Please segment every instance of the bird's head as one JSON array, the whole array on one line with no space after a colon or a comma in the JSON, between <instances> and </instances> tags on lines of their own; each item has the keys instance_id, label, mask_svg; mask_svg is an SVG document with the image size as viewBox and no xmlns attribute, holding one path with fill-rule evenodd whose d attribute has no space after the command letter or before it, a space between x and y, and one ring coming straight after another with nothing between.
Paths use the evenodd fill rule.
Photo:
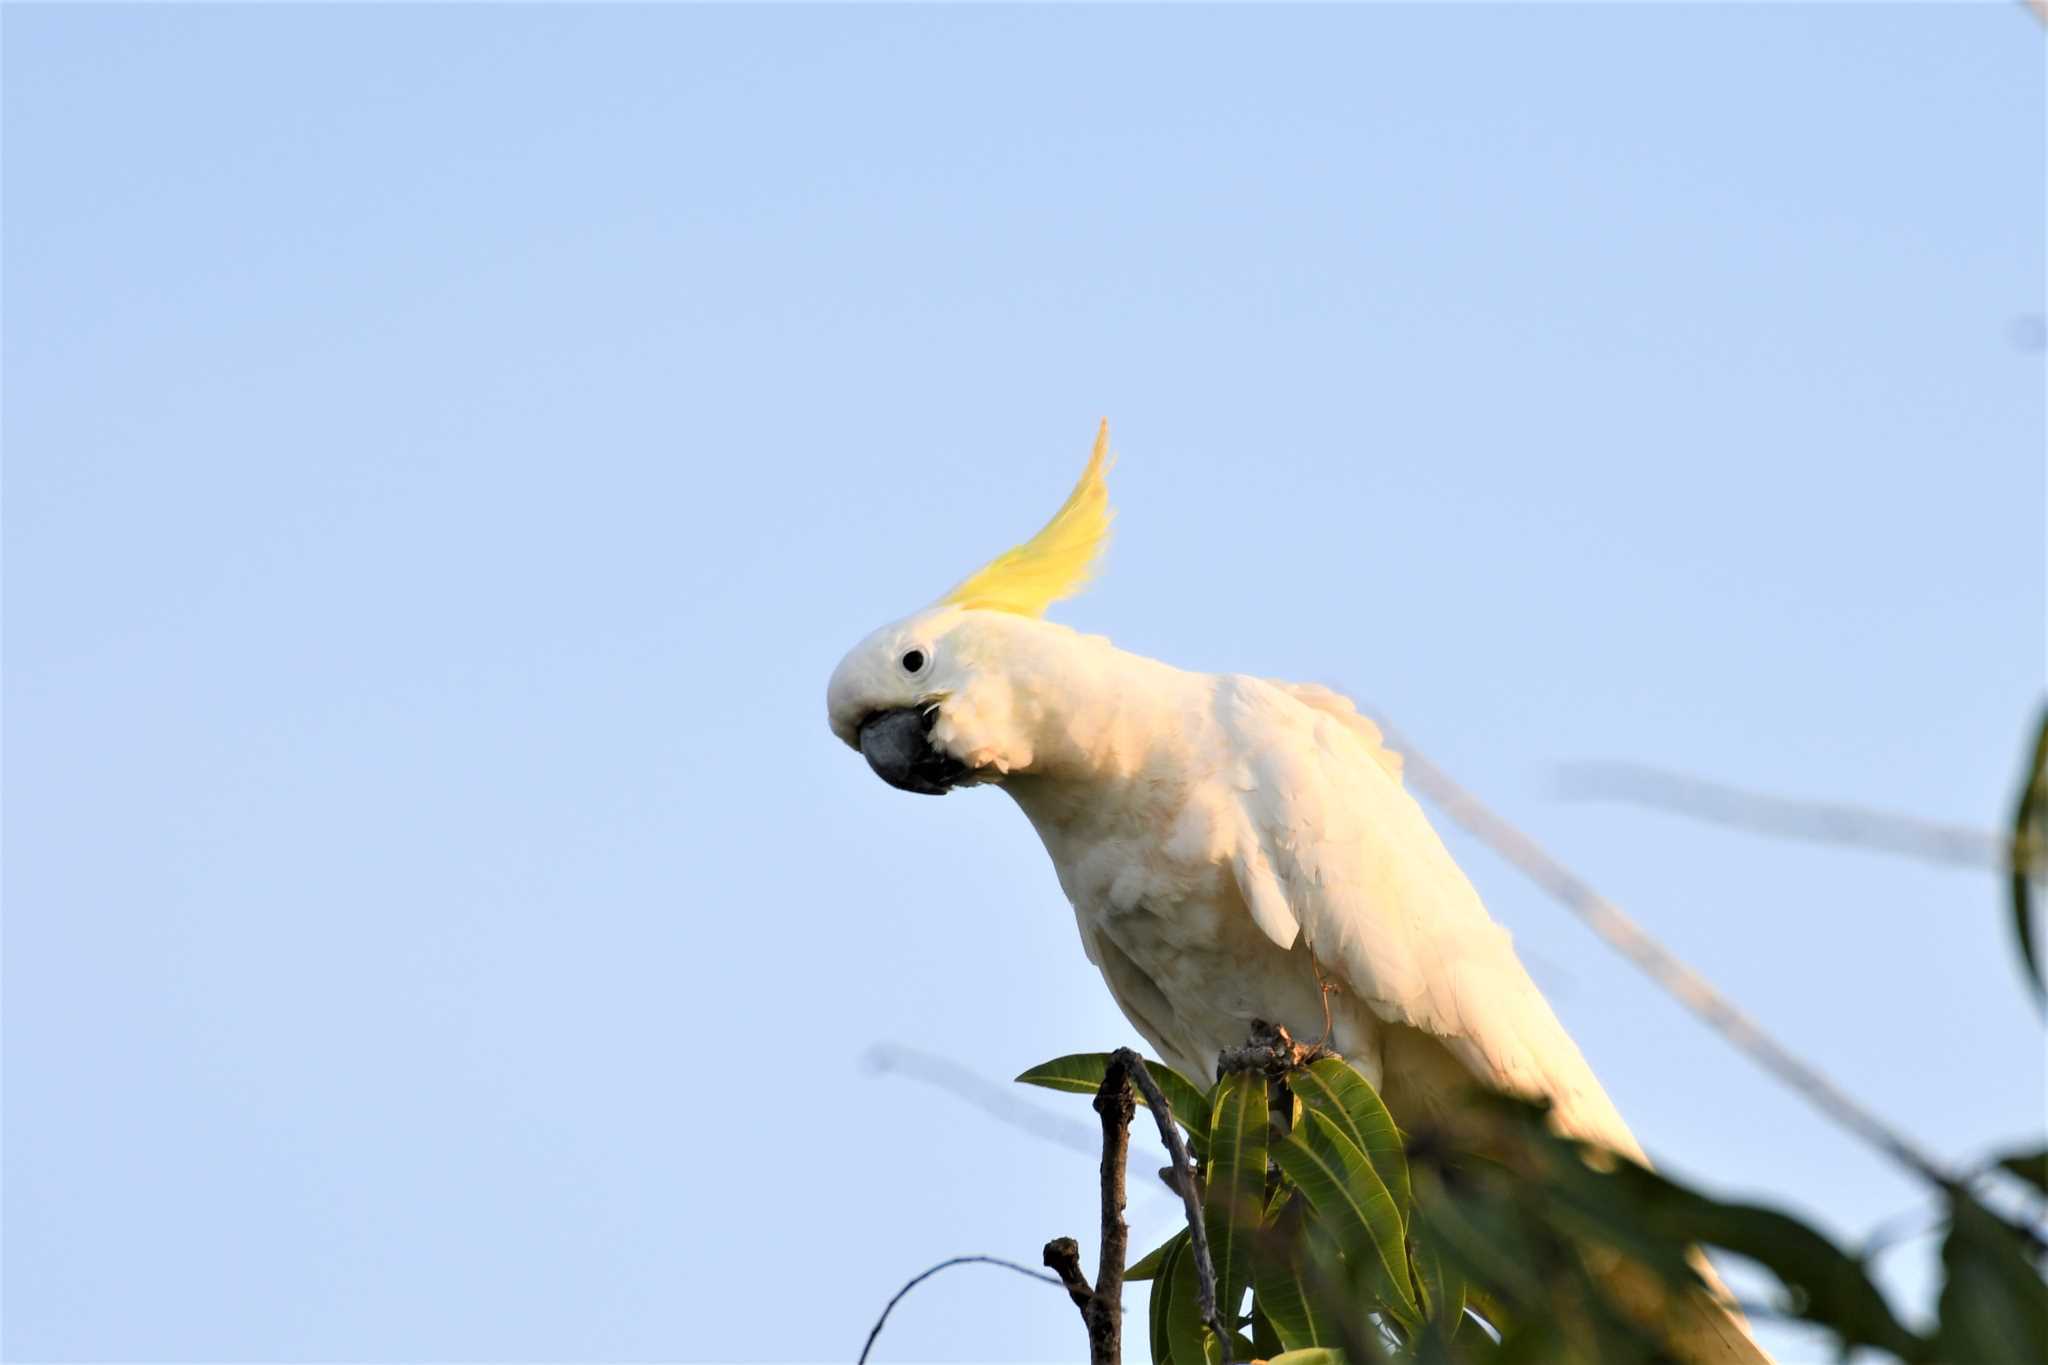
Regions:
<instances>
[{"instance_id":1,"label":"bird's head","mask_svg":"<svg viewBox=\"0 0 2048 1365\"><path fill-rule=\"evenodd\" d=\"M980 568L930 607L873 631L840 661L827 688L828 719L835 735L863 754L879 777L905 791L937 795L963 785L994 781L1030 766L1038 706L1030 683L1041 670L1057 666L1046 644L1072 633L1041 619L1047 607L1083 587L1107 538L1111 515L1105 478L1111 463L1106 422L1100 427L1089 463L1063 506L1035 536Z\"/></svg>"}]
</instances>

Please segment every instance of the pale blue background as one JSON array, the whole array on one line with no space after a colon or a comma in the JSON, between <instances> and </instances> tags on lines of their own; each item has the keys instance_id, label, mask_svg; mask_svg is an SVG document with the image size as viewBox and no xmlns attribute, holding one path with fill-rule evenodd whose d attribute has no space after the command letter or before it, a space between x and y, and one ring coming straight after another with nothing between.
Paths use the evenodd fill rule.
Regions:
<instances>
[{"instance_id":1,"label":"pale blue background","mask_svg":"<svg viewBox=\"0 0 2048 1365\"><path fill-rule=\"evenodd\" d=\"M1092 1161L860 1059L873 1043L919 1044L998 1082L1044 1056L1127 1041L1027 824L996 792L920 802L883 787L824 728L822 686L844 647L1034 528L1067 489L1100 414L1117 424L1119 535L1102 583L1061 616L1177 663L1339 683L1387 714L1860 1097L1956 1159L2039 1129L2044 1084L1992 877L1744 836L1638 810L1557 800L1556 763L1603 756L1987 826L2003 818L2043 669L2043 32L2021 8L1092 10L9 9L5 18L6 555L5 1352L16 1359L851 1359L883 1299L924 1264L961 1251L1034 1259L1049 1235L1093 1236ZM1739 1058L1488 854L1453 842L1652 1152L1680 1171L1806 1212L1848 1238L1915 1204L1913 1188ZM899 1309L883 1358L1072 1359L1082 1339L1063 1295L986 1268L950 1272ZM1174 1214L1149 1188L1133 1212L1148 1245ZM1911 1247L1885 1262L1909 1288L1922 1278Z\"/></svg>"}]
</instances>

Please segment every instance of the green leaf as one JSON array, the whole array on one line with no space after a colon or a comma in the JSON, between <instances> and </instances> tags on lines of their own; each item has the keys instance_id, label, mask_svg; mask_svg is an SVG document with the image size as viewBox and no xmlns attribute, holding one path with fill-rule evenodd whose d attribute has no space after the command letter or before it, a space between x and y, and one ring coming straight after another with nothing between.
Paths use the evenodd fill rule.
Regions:
<instances>
[{"instance_id":1,"label":"green leaf","mask_svg":"<svg viewBox=\"0 0 2048 1365\"><path fill-rule=\"evenodd\" d=\"M1104 1053L1070 1054L1035 1066L1015 1078L1017 1082L1069 1093L1096 1095L1107 1073L1110 1054ZM1146 1068L1157 1082L1175 1118L1187 1132L1198 1155L1205 1148L1209 1116L1208 1097L1192 1083L1164 1063L1147 1058ZM1139 1106L1145 1106L1145 1099L1134 1084L1133 1092Z\"/></svg>"},{"instance_id":2,"label":"green leaf","mask_svg":"<svg viewBox=\"0 0 2048 1365\"><path fill-rule=\"evenodd\" d=\"M1150 1346L1153 1365L1173 1365L1171 1343L1167 1326L1173 1308L1172 1301L1178 1264L1186 1255L1187 1242L1184 1233L1167 1244L1166 1253L1154 1279L1150 1300Z\"/></svg>"},{"instance_id":3,"label":"green leaf","mask_svg":"<svg viewBox=\"0 0 2048 1365\"><path fill-rule=\"evenodd\" d=\"M1306 1349L1339 1339L1333 1324L1325 1321L1324 1310L1308 1295L1301 1272L1302 1259L1308 1252L1304 1236L1305 1202L1291 1197L1271 1222L1265 1242L1252 1262L1254 1301L1261 1315L1270 1322L1282 1345L1289 1349Z\"/></svg>"},{"instance_id":4,"label":"green leaf","mask_svg":"<svg viewBox=\"0 0 2048 1365\"><path fill-rule=\"evenodd\" d=\"M2037 731L2030 765L2016 806L2012 834L2010 888L2015 938L2037 1007L2048 1007L2048 978L2044 976L2033 931L2032 878L2043 870L2044 859L2048 859L2048 709L2044 709Z\"/></svg>"},{"instance_id":5,"label":"green leaf","mask_svg":"<svg viewBox=\"0 0 2048 1365\"><path fill-rule=\"evenodd\" d=\"M2019 1238L1966 1193L1957 1189L1952 1195L1952 1222L1941 1253L1946 1279L1940 1297L1937 1354L1944 1361L2039 1361L2048 1358L2048 1286L2027 1260Z\"/></svg>"},{"instance_id":6,"label":"green leaf","mask_svg":"<svg viewBox=\"0 0 2048 1365\"><path fill-rule=\"evenodd\" d=\"M1306 1107L1296 1128L1273 1149L1275 1160L1333 1234L1338 1247L1356 1274L1371 1274L1388 1309L1413 1321L1418 1312L1407 1283L1403 1222L1384 1183L1362 1151L1315 1107Z\"/></svg>"},{"instance_id":7,"label":"green leaf","mask_svg":"<svg viewBox=\"0 0 2048 1365\"><path fill-rule=\"evenodd\" d=\"M1369 1160L1392 1196L1405 1228L1412 1198L1403 1137L1380 1097L1363 1076L1341 1058L1324 1058L1290 1074L1287 1081L1306 1106L1312 1107L1337 1126Z\"/></svg>"},{"instance_id":8,"label":"green leaf","mask_svg":"<svg viewBox=\"0 0 2048 1365\"><path fill-rule=\"evenodd\" d=\"M1262 1219L1267 1168L1269 1122L1265 1082L1260 1076L1246 1071L1224 1075L1214 1088L1203 1196L1204 1221L1217 1282L1218 1304L1227 1322L1233 1320L1250 1284L1252 1244Z\"/></svg>"},{"instance_id":9,"label":"green leaf","mask_svg":"<svg viewBox=\"0 0 2048 1365\"><path fill-rule=\"evenodd\" d=\"M1525 1264L1543 1254L1531 1235L1560 1225L1613 1246L1675 1285L1697 1285L1697 1276L1684 1256L1694 1244L1724 1248L1762 1264L1793 1292L1789 1313L1832 1330L1849 1345L1871 1345L1908 1360L1923 1358L1927 1344L1900 1323L1862 1265L1808 1225L1772 1209L1717 1200L1621 1157L1609 1157L1604 1170L1586 1164L1581 1145L1552 1131L1541 1106L1498 1094L1474 1100L1487 1106L1504 1122L1515 1126L1538 1168L1513 1178L1507 1198L1491 1200L1494 1210L1517 1198L1541 1217L1544 1229L1522 1224L1523 1245L1509 1254ZM1530 1286L1510 1265L1479 1269L1473 1283L1527 1303ZM1459 1213L1486 1215L1486 1205L1461 1193ZM1447 1250L1456 1242L1455 1220L1444 1220ZM1468 1243L1456 1247L1461 1257L1476 1254ZM1523 1214L1509 1206L1509 1221L1519 1221ZM1497 1179L1473 1182L1487 1188L1499 1186ZM1497 1245L1504 1230L1488 1229ZM1432 1207L1429 1222L1440 1221Z\"/></svg>"},{"instance_id":10,"label":"green leaf","mask_svg":"<svg viewBox=\"0 0 2048 1365\"><path fill-rule=\"evenodd\" d=\"M1268 1316L1255 1302L1251 1318L1252 1327L1251 1338L1251 1354L1248 1359L1268 1360L1287 1349Z\"/></svg>"},{"instance_id":11,"label":"green leaf","mask_svg":"<svg viewBox=\"0 0 2048 1365\"><path fill-rule=\"evenodd\" d=\"M1465 1291L1463 1279L1454 1264L1447 1264L1435 1240L1411 1237L1409 1245L1412 1277L1425 1301L1423 1307L1427 1321L1441 1325L1440 1337L1446 1342L1455 1334L1463 1318Z\"/></svg>"},{"instance_id":12,"label":"green leaf","mask_svg":"<svg viewBox=\"0 0 2048 1365\"><path fill-rule=\"evenodd\" d=\"M1674 1283L1691 1281L1694 1273L1678 1257L1684 1248L1696 1244L1723 1248L1760 1263L1793 1291L1792 1314L1831 1329L1847 1343L1874 1346L1909 1360L1923 1354L1924 1343L1900 1323L1860 1262L1805 1224L1777 1210L1716 1200L1629 1161L1616 1159L1610 1172L1588 1168L1562 1139L1553 1139L1568 1156L1555 1164L1548 1188L1553 1197L1596 1220L1596 1230Z\"/></svg>"},{"instance_id":13,"label":"green leaf","mask_svg":"<svg viewBox=\"0 0 2048 1365\"><path fill-rule=\"evenodd\" d=\"M1715 1201L1631 1164L1616 1171L1622 1183L1641 1195L1640 1205L1672 1239L1721 1247L1761 1263L1795 1292L1797 1315L1832 1329L1846 1341L1876 1346L1910 1360L1922 1349L1920 1339L1901 1325L1859 1261L1847 1255L1816 1230L1772 1209Z\"/></svg>"},{"instance_id":14,"label":"green leaf","mask_svg":"<svg viewBox=\"0 0 2048 1365\"><path fill-rule=\"evenodd\" d=\"M2029 1183L2044 1194L2048 1194L2048 1148L2028 1152L2014 1152L1998 1158L1997 1165L2010 1174Z\"/></svg>"},{"instance_id":15,"label":"green leaf","mask_svg":"<svg viewBox=\"0 0 2048 1365\"><path fill-rule=\"evenodd\" d=\"M1498 1310L1506 1308L1517 1314L1539 1313L1547 1295L1543 1272L1549 1259L1523 1220L1510 1192L1500 1187L1505 1174L1484 1166L1453 1181L1425 1171L1422 1196L1416 1206L1417 1235L1468 1283L1486 1288L1493 1300L1493 1325L1505 1327Z\"/></svg>"},{"instance_id":16,"label":"green leaf","mask_svg":"<svg viewBox=\"0 0 2048 1365\"><path fill-rule=\"evenodd\" d=\"M1221 1365L1222 1349L1201 1319L1200 1299L1195 1258L1191 1247L1174 1259L1171 1301L1165 1327L1173 1365Z\"/></svg>"},{"instance_id":17,"label":"green leaf","mask_svg":"<svg viewBox=\"0 0 2048 1365\"><path fill-rule=\"evenodd\" d=\"M1125 1270L1124 1278L1128 1282L1140 1282L1153 1279L1160 1272L1169 1253L1178 1245L1186 1241L1189 1235L1184 1228Z\"/></svg>"},{"instance_id":18,"label":"green leaf","mask_svg":"<svg viewBox=\"0 0 2048 1365\"><path fill-rule=\"evenodd\" d=\"M1290 1350L1271 1358L1266 1365L1344 1365L1344 1358L1340 1352L1331 1348L1318 1347Z\"/></svg>"}]
</instances>

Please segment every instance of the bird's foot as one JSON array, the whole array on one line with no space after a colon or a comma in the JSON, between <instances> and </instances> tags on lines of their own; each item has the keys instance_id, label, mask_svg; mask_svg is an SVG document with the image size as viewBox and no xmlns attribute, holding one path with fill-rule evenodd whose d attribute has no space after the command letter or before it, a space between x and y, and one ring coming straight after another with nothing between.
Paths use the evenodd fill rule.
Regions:
<instances>
[{"instance_id":1,"label":"bird's foot","mask_svg":"<svg viewBox=\"0 0 2048 1365\"><path fill-rule=\"evenodd\" d=\"M1322 1041L1310 1044L1297 1041L1284 1026L1254 1019L1247 1045L1222 1051L1218 1060L1218 1072L1256 1071L1275 1079L1320 1059L1339 1055Z\"/></svg>"}]
</instances>

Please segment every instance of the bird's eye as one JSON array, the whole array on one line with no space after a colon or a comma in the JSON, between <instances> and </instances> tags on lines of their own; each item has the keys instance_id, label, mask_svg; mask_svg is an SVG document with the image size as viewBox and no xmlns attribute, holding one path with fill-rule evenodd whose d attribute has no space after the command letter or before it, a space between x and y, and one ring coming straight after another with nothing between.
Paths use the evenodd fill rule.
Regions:
<instances>
[{"instance_id":1,"label":"bird's eye","mask_svg":"<svg viewBox=\"0 0 2048 1365\"><path fill-rule=\"evenodd\" d=\"M903 654L900 661L903 669L906 673L915 674L922 671L927 661L927 655L920 649L910 649Z\"/></svg>"}]
</instances>

